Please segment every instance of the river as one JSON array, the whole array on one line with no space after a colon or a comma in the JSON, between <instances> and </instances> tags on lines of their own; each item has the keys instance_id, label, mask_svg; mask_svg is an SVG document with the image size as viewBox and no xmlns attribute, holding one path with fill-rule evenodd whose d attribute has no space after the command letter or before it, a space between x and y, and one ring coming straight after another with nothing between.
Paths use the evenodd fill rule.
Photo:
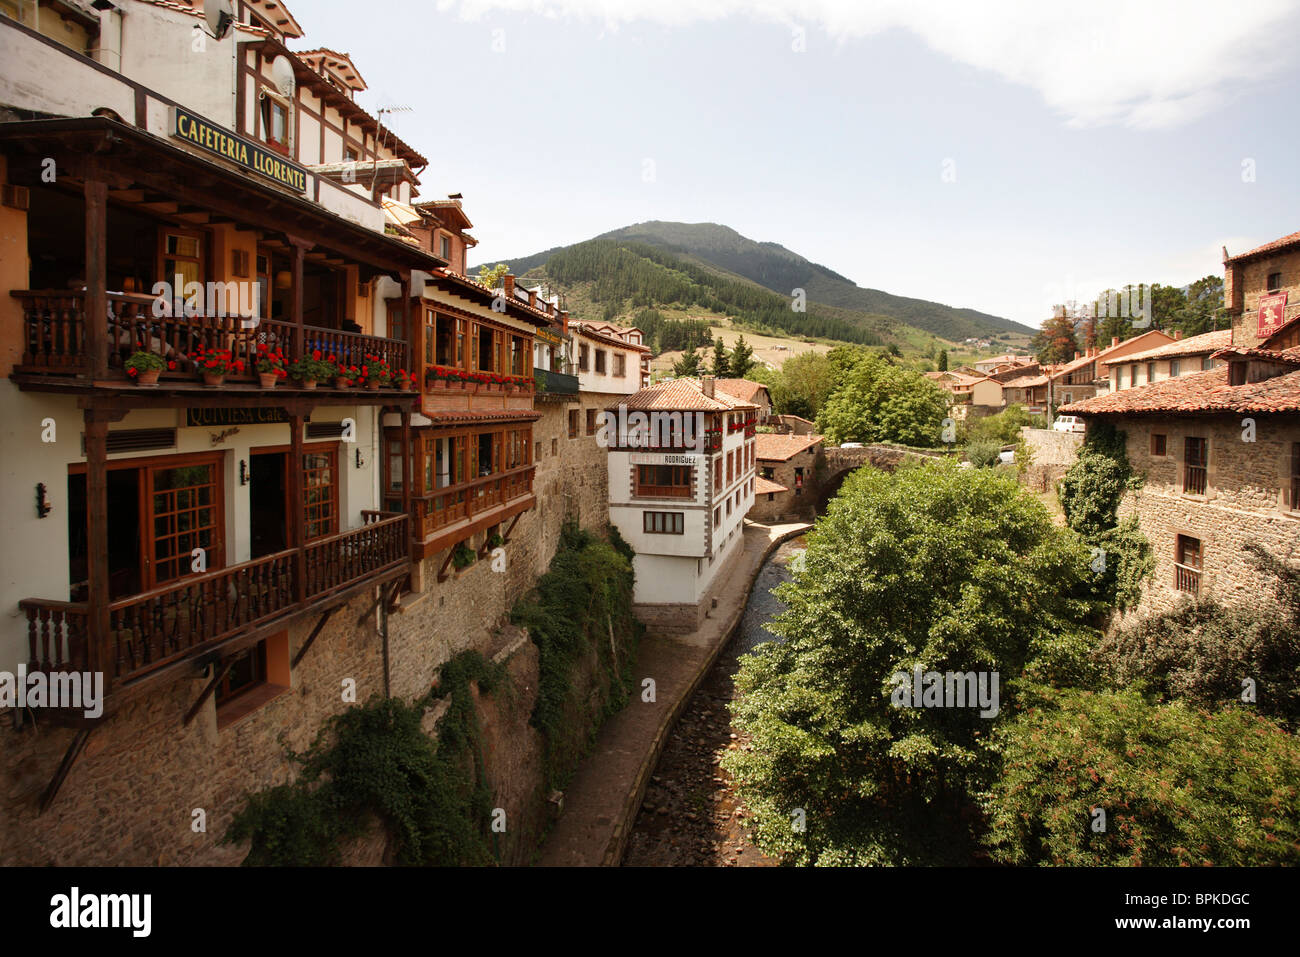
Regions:
<instances>
[{"instance_id":1,"label":"river","mask_svg":"<svg viewBox=\"0 0 1300 957\"><path fill-rule=\"evenodd\" d=\"M719 767L723 754L744 744L744 739L732 726L727 706L734 696L734 679L741 657L763 641L777 640L765 625L785 607L770 591L792 577L788 564L805 550L802 536L780 546L763 564L752 588L741 622L724 651L690 700L664 748L630 835L624 864L630 866L770 866L779 863L755 848L750 837L749 813L735 793L730 777Z\"/></svg>"}]
</instances>

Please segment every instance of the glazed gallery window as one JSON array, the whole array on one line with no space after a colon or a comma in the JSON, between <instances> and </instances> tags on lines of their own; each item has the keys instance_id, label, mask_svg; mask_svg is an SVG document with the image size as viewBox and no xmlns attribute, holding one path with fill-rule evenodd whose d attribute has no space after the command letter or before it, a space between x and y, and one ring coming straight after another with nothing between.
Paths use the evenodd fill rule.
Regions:
<instances>
[{"instance_id":1,"label":"glazed gallery window","mask_svg":"<svg viewBox=\"0 0 1300 957\"><path fill-rule=\"evenodd\" d=\"M636 495L655 497L691 497L693 490L693 468L689 466L641 465L636 467Z\"/></svg>"},{"instance_id":2,"label":"glazed gallery window","mask_svg":"<svg viewBox=\"0 0 1300 957\"><path fill-rule=\"evenodd\" d=\"M1198 539L1178 534L1176 541L1175 572L1175 589L1198 594L1203 560L1202 542Z\"/></svg>"},{"instance_id":3,"label":"glazed gallery window","mask_svg":"<svg viewBox=\"0 0 1300 957\"><path fill-rule=\"evenodd\" d=\"M290 149L289 105L263 91L261 103L261 125L262 139L270 146L278 151L287 155Z\"/></svg>"},{"instance_id":4,"label":"glazed gallery window","mask_svg":"<svg viewBox=\"0 0 1300 957\"><path fill-rule=\"evenodd\" d=\"M1208 443L1206 438L1200 437L1187 437L1185 441L1184 454L1184 473L1183 492L1187 494L1204 495L1207 487Z\"/></svg>"},{"instance_id":5,"label":"glazed gallery window","mask_svg":"<svg viewBox=\"0 0 1300 957\"><path fill-rule=\"evenodd\" d=\"M303 456L305 516L306 520L305 533L306 539L310 540L336 534L338 525L337 450L310 452Z\"/></svg>"},{"instance_id":6,"label":"glazed gallery window","mask_svg":"<svg viewBox=\"0 0 1300 957\"><path fill-rule=\"evenodd\" d=\"M684 534L684 513L672 512L648 512L643 512L643 531L652 534Z\"/></svg>"}]
</instances>

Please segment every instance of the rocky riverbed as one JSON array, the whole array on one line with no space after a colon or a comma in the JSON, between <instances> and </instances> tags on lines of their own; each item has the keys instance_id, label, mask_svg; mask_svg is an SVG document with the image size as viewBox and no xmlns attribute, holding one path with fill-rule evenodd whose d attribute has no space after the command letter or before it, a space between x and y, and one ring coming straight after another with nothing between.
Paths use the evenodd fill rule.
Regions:
<instances>
[{"instance_id":1,"label":"rocky riverbed","mask_svg":"<svg viewBox=\"0 0 1300 957\"><path fill-rule=\"evenodd\" d=\"M791 576L787 566L805 548L802 538L784 544L766 561L755 582L739 629L687 705L663 752L634 825L623 864L631 866L773 866L780 863L754 847L751 837L750 814L738 797L729 776L719 766L724 754L746 743L733 726L727 706L734 696L734 679L741 657L758 643L773 638L764 625L784 607L769 592Z\"/></svg>"}]
</instances>

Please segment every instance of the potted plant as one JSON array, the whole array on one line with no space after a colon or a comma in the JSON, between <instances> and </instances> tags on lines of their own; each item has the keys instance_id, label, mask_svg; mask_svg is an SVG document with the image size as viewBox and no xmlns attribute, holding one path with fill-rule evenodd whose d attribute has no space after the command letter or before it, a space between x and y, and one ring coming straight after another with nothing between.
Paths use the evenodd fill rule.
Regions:
<instances>
[{"instance_id":1,"label":"potted plant","mask_svg":"<svg viewBox=\"0 0 1300 957\"><path fill-rule=\"evenodd\" d=\"M359 369L355 366L349 365L339 362L336 360L333 365L334 372L333 376L335 388L342 390L351 388L359 374Z\"/></svg>"},{"instance_id":2,"label":"potted plant","mask_svg":"<svg viewBox=\"0 0 1300 957\"><path fill-rule=\"evenodd\" d=\"M360 379L364 384L366 388L372 391L388 387L392 381L392 371L387 361L378 355L367 354L361 366Z\"/></svg>"},{"instance_id":3,"label":"potted plant","mask_svg":"<svg viewBox=\"0 0 1300 957\"><path fill-rule=\"evenodd\" d=\"M454 569L459 573L473 564L477 559L476 553L462 542L456 546L452 553L451 559Z\"/></svg>"},{"instance_id":4,"label":"potted plant","mask_svg":"<svg viewBox=\"0 0 1300 957\"><path fill-rule=\"evenodd\" d=\"M255 366L262 389L273 389L279 381L287 377L287 361L283 354L278 348L274 349L263 343L257 346L257 357L255 361Z\"/></svg>"},{"instance_id":5,"label":"potted plant","mask_svg":"<svg viewBox=\"0 0 1300 957\"><path fill-rule=\"evenodd\" d=\"M196 367L201 374L205 385L209 387L220 387L229 373L244 371L244 361L234 357L230 350L208 349L200 346L193 357Z\"/></svg>"},{"instance_id":6,"label":"potted plant","mask_svg":"<svg viewBox=\"0 0 1300 957\"><path fill-rule=\"evenodd\" d=\"M416 387L416 375L403 369L400 369L395 372L393 377L397 387L405 391L413 391Z\"/></svg>"},{"instance_id":7,"label":"potted plant","mask_svg":"<svg viewBox=\"0 0 1300 957\"><path fill-rule=\"evenodd\" d=\"M129 356L124 365L126 374L134 380L139 387L156 387L161 372L166 364L162 357L152 352L145 350L138 350Z\"/></svg>"},{"instance_id":8,"label":"potted plant","mask_svg":"<svg viewBox=\"0 0 1300 957\"><path fill-rule=\"evenodd\" d=\"M327 381L334 377L335 365L323 359L320 350L313 350L310 356L299 359L290 365L288 371L306 389L315 389L318 381Z\"/></svg>"}]
</instances>

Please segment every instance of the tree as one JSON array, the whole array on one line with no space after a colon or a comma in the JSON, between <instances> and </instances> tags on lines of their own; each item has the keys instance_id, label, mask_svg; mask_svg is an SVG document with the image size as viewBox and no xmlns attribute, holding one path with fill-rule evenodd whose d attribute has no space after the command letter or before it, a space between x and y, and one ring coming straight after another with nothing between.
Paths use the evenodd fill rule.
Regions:
<instances>
[{"instance_id":1,"label":"tree","mask_svg":"<svg viewBox=\"0 0 1300 957\"><path fill-rule=\"evenodd\" d=\"M916 446L934 446L940 442L943 421L947 414L947 393L918 372L892 365L881 355L854 349L836 355L837 349L827 355L832 367L844 370L834 377L839 383L817 415L818 427L829 443L890 441Z\"/></svg>"},{"instance_id":2,"label":"tree","mask_svg":"<svg viewBox=\"0 0 1300 957\"><path fill-rule=\"evenodd\" d=\"M984 747L990 731L1018 711L1016 684L1022 676L1040 682L1071 681L1089 673L1088 652L1096 633L1076 623L1091 616L1093 604L1081 595L1088 556L1077 536L1054 525L1046 509L1010 478L945 462L905 467L891 475L866 467L852 473L809 538L803 571L776 592L788 608L772 625L783 641L764 643L742 659L732 715L751 743L723 758L748 807L756 813L758 844L799 864L890 864L968 861L976 836L969 800L997 776L997 758ZM913 708L894 705L895 674L910 676L917 665L926 671L998 674L999 711L983 718L975 708ZM803 830L791 826L793 809L803 809Z\"/></svg>"},{"instance_id":3,"label":"tree","mask_svg":"<svg viewBox=\"0 0 1300 957\"><path fill-rule=\"evenodd\" d=\"M1035 350L1040 363L1056 363L1069 361L1079 349L1075 331L1073 318L1065 314L1055 315L1044 322L1040 331L1035 336L1031 343L1031 348Z\"/></svg>"},{"instance_id":4,"label":"tree","mask_svg":"<svg viewBox=\"0 0 1300 957\"><path fill-rule=\"evenodd\" d=\"M887 349L888 354L895 357L901 357L902 353L899 347L896 343L892 342L888 344Z\"/></svg>"},{"instance_id":5,"label":"tree","mask_svg":"<svg viewBox=\"0 0 1300 957\"><path fill-rule=\"evenodd\" d=\"M995 746L1002 754L1004 771L982 798L991 823L986 841L997 861L1014 864L1186 866L1300 864L1300 747L1294 737L1269 720L1237 706L1209 714L1178 702L1164 706L1147 701L1136 688L1098 694L1076 689L1042 689L1035 706L995 731Z\"/></svg>"},{"instance_id":6,"label":"tree","mask_svg":"<svg viewBox=\"0 0 1300 957\"><path fill-rule=\"evenodd\" d=\"M501 282L503 277L509 272L509 266L504 263L499 263L490 269L484 265L479 267L478 282L486 286L490 289L496 289Z\"/></svg>"},{"instance_id":7,"label":"tree","mask_svg":"<svg viewBox=\"0 0 1300 957\"><path fill-rule=\"evenodd\" d=\"M729 369L728 354L723 339L719 336L714 343L714 347L712 363L712 374L717 377L727 377L729 374Z\"/></svg>"},{"instance_id":8,"label":"tree","mask_svg":"<svg viewBox=\"0 0 1300 957\"><path fill-rule=\"evenodd\" d=\"M701 357L693 346L682 355L681 359L673 363L673 374L680 377L687 376L695 376L699 374Z\"/></svg>"},{"instance_id":9,"label":"tree","mask_svg":"<svg viewBox=\"0 0 1300 957\"><path fill-rule=\"evenodd\" d=\"M792 357L784 362L780 371L771 377L772 381L768 383L775 413L795 415L814 421L835 386L835 372L833 364L826 354L809 351ZM750 371L751 378L759 374L754 370Z\"/></svg>"},{"instance_id":10,"label":"tree","mask_svg":"<svg viewBox=\"0 0 1300 957\"><path fill-rule=\"evenodd\" d=\"M948 371L949 363L948 353L946 349L941 349L938 355L937 366L937 371L943 372Z\"/></svg>"},{"instance_id":11,"label":"tree","mask_svg":"<svg viewBox=\"0 0 1300 957\"><path fill-rule=\"evenodd\" d=\"M745 378L755 363L753 359L753 349L746 342L742 334L738 339L732 352L730 364L730 376L736 378Z\"/></svg>"}]
</instances>

